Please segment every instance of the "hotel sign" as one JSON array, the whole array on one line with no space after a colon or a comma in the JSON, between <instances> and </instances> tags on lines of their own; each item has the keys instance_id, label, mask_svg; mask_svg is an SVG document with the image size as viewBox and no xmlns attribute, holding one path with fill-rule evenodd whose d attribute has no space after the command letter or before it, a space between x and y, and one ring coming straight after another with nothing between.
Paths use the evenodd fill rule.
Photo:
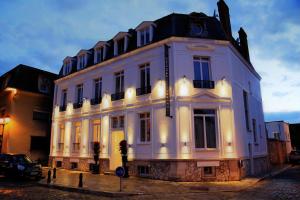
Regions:
<instances>
[{"instance_id":1,"label":"hotel sign","mask_svg":"<svg viewBox=\"0 0 300 200\"><path fill-rule=\"evenodd\" d=\"M170 82L169 71L169 48L171 47L165 44L164 47L164 52L165 68L165 87L166 85L165 94L165 100L166 112L166 116L168 117L172 117L170 113L170 99L169 86Z\"/></svg>"}]
</instances>

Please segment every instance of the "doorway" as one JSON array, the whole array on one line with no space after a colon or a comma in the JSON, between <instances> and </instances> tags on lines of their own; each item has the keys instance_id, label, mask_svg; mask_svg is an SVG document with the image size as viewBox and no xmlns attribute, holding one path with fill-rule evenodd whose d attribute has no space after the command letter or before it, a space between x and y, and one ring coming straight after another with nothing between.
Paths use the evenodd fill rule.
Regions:
<instances>
[{"instance_id":1,"label":"doorway","mask_svg":"<svg viewBox=\"0 0 300 200\"><path fill-rule=\"evenodd\" d=\"M121 154L119 150L119 144L123 139L124 141L124 131L122 130L118 130L116 131L112 131L111 138L111 148L110 165L110 170L115 170L117 167L122 165L122 161Z\"/></svg>"}]
</instances>

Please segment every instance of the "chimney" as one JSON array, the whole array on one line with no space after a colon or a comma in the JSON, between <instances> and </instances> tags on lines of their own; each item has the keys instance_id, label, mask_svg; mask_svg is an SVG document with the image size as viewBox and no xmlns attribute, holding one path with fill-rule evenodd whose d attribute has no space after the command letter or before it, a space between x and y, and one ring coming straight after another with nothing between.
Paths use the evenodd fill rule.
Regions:
<instances>
[{"instance_id":1,"label":"chimney","mask_svg":"<svg viewBox=\"0 0 300 200\"><path fill-rule=\"evenodd\" d=\"M246 60L250 62L249 51L248 46L247 35L243 28L242 29L242 26L238 32L240 41L240 45L242 52L243 55Z\"/></svg>"},{"instance_id":2,"label":"chimney","mask_svg":"<svg viewBox=\"0 0 300 200\"><path fill-rule=\"evenodd\" d=\"M225 32L227 39L230 40L232 39L232 35L231 26L230 20L229 9L224 0L219 0L217 4L218 5L218 9L220 21L223 29Z\"/></svg>"}]
</instances>

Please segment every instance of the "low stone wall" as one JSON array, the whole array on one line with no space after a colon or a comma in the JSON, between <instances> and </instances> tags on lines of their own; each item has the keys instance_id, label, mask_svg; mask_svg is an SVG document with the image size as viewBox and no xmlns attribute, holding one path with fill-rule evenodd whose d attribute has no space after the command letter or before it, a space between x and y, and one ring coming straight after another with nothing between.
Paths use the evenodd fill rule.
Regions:
<instances>
[{"instance_id":1,"label":"low stone wall","mask_svg":"<svg viewBox=\"0 0 300 200\"><path fill-rule=\"evenodd\" d=\"M148 161L142 160L135 160L129 162L129 174L136 176L141 176L138 170L139 166L149 166L149 173L147 177L155 179L177 181L232 181L241 179L239 161L237 160L219 160L219 166L212 167L212 175L204 175L204 167L198 167L196 163L200 160L152 160Z\"/></svg>"},{"instance_id":2,"label":"low stone wall","mask_svg":"<svg viewBox=\"0 0 300 200\"><path fill-rule=\"evenodd\" d=\"M71 169L71 164L72 160L76 160L78 164L78 168L73 170L86 171L90 171L90 162L91 158L77 158L61 157L57 157L57 159L54 158L56 157L49 157L49 166L52 167L57 167L56 164L57 161L62 161L62 165L61 168L66 169ZM104 173L104 172L109 170L109 159L105 158L100 158L99 161L100 169L100 173Z\"/></svg>"}]
</instances>

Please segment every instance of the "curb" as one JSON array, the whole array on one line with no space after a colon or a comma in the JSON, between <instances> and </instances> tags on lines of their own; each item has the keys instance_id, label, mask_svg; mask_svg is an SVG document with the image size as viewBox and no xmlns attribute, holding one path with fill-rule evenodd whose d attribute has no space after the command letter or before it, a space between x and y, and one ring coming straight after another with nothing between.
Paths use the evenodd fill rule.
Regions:
<instances>
[{"instance_id":1,"label":"curb","mask_svg":"<svg viewBox=\"0 0 300 200\"><path fill-rule=\"evenodd\" d=\"M51 184L43 183L36 183L40 186L49 188L56 189L64 191L80 193L87 194L95 195L99 196L112 197L119 197L130 196L143 195L143 193L135 193L121 192L117 192L99 191L91 190L84 188L79 188L67 186L60 185L49 183Z\"/></svg>"},{"instance_id":2,"label":"curb","mask_svg":"<svg viewBox=\"0 0 300 200\"><path fill-rule=\"evenodd\" d=\"M285 167L278 170L274 172L269 172L271 173L267 174L264 176L258 179L260 180L256 181L259 182L265 180L265 179L273 177L285 171L291 167L293 166L291 165L287 165L289 166L285 166Z\"/></svg>"}]
</instances>

